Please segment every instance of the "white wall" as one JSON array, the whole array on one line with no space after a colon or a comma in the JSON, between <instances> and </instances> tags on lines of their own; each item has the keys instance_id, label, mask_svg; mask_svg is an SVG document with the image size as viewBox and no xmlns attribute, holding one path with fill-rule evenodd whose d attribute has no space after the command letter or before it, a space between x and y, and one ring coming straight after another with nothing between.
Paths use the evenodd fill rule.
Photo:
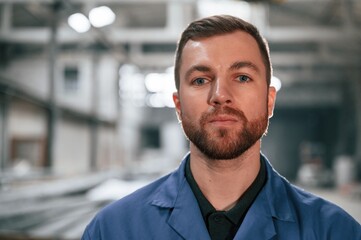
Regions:
<instances>
[{"instance_id":1,"label":"white wall","mask_svg":"<svg viewBox=\"0 0 361 240\"><path fill-rule=\"evenodd\" d=\"M85 123L60 118L57 122L56 132L54 161L52 167L53 173L63 176L75 175L84 173L90 170L91 139L90 126ZM11 105L8 116L9 120L8 132L10 140L14 137L19 138L34 138L45 139L46 135L46 112L41 108L25 102L14 101ZM111 127L98 127L97 164L99 170L119 169L123 165L122 160L118 153L119 147L116 129Z\"/></svg>"},{"instance_id":2,"label":"white wall","mask_svg":"<svg viewBox=\"0 0 361 240\"><path fill-rule=\"evenodd\" d=\"M98 61L97 82L98 102L96 107L98 115L101 119L107 120L111 120L115 121L118 116L118 94L119 90L118 86L119 74L118 75L119 67L119 63L111 56L107 55L103 55Z\"/></svg>"},{"instance_id":3,"label":"white wall","mask_svg":"<svg viewBox=\"0 0 361 240\"><path fill-rule=\"evenodd\" d=\"M101 120L117 122L118 114L118 91L119 69L118 62L110 55L91 52L66 52L58 55L55 73L57 105L88 114L97 114ZM70 117L63 119L60 114L57 124L55 135L53 169L56 174L67 175L83 173L90 170L91 160L91 130L89 125L86 121L74 120ZM28 56L23 56L18 59L14 59L4 68L0 69L0 75L11 81L17 87L37 97L47 100L49 96L49 80L48 59L45 53ZM41 138L45 140L47 136L47 119L46 110L33 104L14 98L9 107L9 135L10 139L14 136L21 138ZM97 165L100 169L110 169L121 165L118 152L119 144L116 128L100 126L98 130ZM65 66L78 66L79 87L77 91L66 92L64 86L64 70Z\"/></svg>"},{"instance_id":4,"label":"white wall","mask_svg":"<svg viewBox=\"0 0 361 240\"><path fill-rule=\"evenodd\" d=\"M90 54L80 53L69 53L63 54L59 56L58 61L56 72L56 84L57 88L56 95L58 102L61 106L65 106L86 113L90 113L92 109L92 98L93 82L92 69L98 66L93 65L92 59ZM66 66L74 66L78 67L79 75L79 87L77 91L71 92L66 92L64 88L64 79L63 72Z\"/></svg>"},{"instance_id":5,"label":"white wall","mask_svg":"<svg viewBox=\"0 0 361 240\"><path fill-rule=\"evenodd\" d=\"M186 139L183 133L181 125L175 121L173 122L169 122L162 125L161 130L161 142L163 154L167 159L163 166L173 168L178 165L181 160L185 154L188 150Z\"/></svg>"},{"instance_id":6,"label":"white wall","mask_svg":"<svg viewBox=\"0 0 361 240\"><path fill-rule=\"evenodd\" d=\"M64 106L81 112L88 113L97 112L102 119L114 121L118 118L118 108L117 104L118 98L118 89L117 84L119 77L118 73L119 67L118 61L112 56L108 54L100 54L85 52L67 52L58 55L55 72L56 96L57 102L60 106ZM49 78L48 59L45 54L28 55L18 59L13 59L6 68L0 69L0 75L10 80L19 87L43 99L48 99L49 91ZM64 91L64 77L63 71L66 66L77 66L79 73L79 91L69 92Z\"/></svg>"},{"instance_id":7,"label":"white wall","mask_svg":"<svg viewBox=\"0 0 361 240\"><path fill-rule=\"evenodd\" d=\"M99 127L98 130L98 142L97 163L97 167L99 170L118 169L123 165L122 158L120 157L119 150L117 134L116 130L110 127Z\"/></svg>"},{"instance_id":8,"label":"white wall","mask_svg":"<svg viewBox=\"0 0 361 240\"><path fill-rule=\"evenodd\" d=\"M12 101L9 109L8 116L8 132L9 136L26 137L46 137L46 112L41 108L25 102L19 101Z\"/></svg>"},{"instance_id":9,"label":"white wall","mask_svg":"<svg viewBox=\"0 0 361 240\"><path fill-rule=\"evenodd\" d=\"M70 120L63 120L58 122L57 124L55 144L55 157L53 165L53 169L54 173L62 175L69 175L87 172L90 167L90 131L87 125L76 122L68 121Z\"/></svg>"},{"instance_id":10,"label":"white wall","mask_svg":"<svg viewBox=\"0 0 361 240\"><path fill-rule=\"evenodd\" d=\"M25 56L19 59L15 59L9 63L5 69L1 69L0 72L1 75L13 81L17 85L23 89L31 92L44 99L48 97L48 92L49 84L47 80L49 76L47 58L45 55L33 55L31 56Z\"/></svg>"},{"instance_id":11,"label":"white wall","mask_svg":"<svg viewBox=\"0 0 361 240\"><path fill-rule=\"evenodd\" d=\"M61 105L78 110L79 111L90 113L97 113L101 119L115 121L118 116L117 102L118 100L118 89L117 84L119 77L118 73L119 65L115 58L108 54L84 53L68 53L60 55L58 62L57 75L57 84L59 91L57 91L57 96ZM79 72L79 90L73 93L64 91L63 78L63 69L67 66L78 66Z\"/></svg>"}]
</instances>

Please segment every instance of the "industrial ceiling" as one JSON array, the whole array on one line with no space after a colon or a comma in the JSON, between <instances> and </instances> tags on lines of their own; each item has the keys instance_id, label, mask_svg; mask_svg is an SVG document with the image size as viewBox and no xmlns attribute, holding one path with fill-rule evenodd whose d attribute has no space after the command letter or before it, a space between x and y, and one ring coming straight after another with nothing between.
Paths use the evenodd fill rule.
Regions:
<instances>
[{"instance_id":1,"label":"industrial ceiling","mask_svg":"<svg viewBox=\"0 0 361 240\"><path fill-rule=\"evenodd\" d=\"M242 9L242 1L152 0L71 0L67 1L55 0L0 0L0 65L4 66L13 59L27 55L45 51L53 34L60 50L90 50L95 48L104 51L109 51L123 63L130 62L144 68L154 68L159 69L169 67L173 62L173 56L177 40L182 30L191 20L201 17L205 9L209 9L212 4L235 4L233 8L237 15L237 7ZM284 87L313 83L314 89L319 85L333 86L343 79L348 78L357 78L361 68L361 1L357 0L275 0L271 1L248 1L250 11L249 20L257 25L270 44L271 53L275 74L282 80ZM87 15L93 7L105 5L111 8L117 16L115 22L109 26L102 28L93 28L85 33L78 33L68 26L67 19L71 14L79 12ZM323 101L331 103L337 101L334 94L326 86L324 94L303 94L297 98L311 99L321 95L329 95ZM286 104L290 103L289 99L296 95L289 91L290 95L283 102L281 94L279 102Z\"/></svg>"}]
</instances>

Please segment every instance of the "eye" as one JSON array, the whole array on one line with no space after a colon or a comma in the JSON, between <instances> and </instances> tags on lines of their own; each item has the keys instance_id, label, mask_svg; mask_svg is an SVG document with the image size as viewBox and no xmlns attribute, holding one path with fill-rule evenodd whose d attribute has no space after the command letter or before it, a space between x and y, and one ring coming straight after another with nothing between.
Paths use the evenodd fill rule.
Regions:
<instances>
[{"instance_id":1,"label":"eye","mask_svg":"<svg viewBox=\"0 0 361 240\"><path fill-rule=\"evenodd\" d=\"M250 81L250 77L249 77L245 75L241 75L236 78L241 82L246 82Z\"/></svg>"},{"instance_id":2,"label":"eye","mask_svg":"<svg viewBox=\"0 0 361 240\"><path fill-rule=\"evenodd\" d=\"M193 84L199 86L204 84L208 81L204 78L196 78L193 82Z\"/></svg>"}]
</instances>

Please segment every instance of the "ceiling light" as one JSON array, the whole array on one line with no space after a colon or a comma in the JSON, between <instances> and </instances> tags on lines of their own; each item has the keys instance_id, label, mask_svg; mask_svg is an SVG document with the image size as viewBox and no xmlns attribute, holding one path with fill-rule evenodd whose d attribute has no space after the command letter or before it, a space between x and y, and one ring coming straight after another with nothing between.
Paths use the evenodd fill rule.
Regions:
<instances>
[{"instance_id":1,"label":"ceiling light","mask_svg":"<svg viewBox=\"0 0 361 240\"><path fill-rule=\"evenodd\" d=\"M173 68L169 68L163 73L151 73L147 74L144 80L145 87L149 93L148 94L148 98L146 101L147 105L151 107L158 107L156 108L165 107L174 108L173 97L172 99L173 93L177 91L175 87L173 73Z\"/></svg>"},{"instance_id":2,"label":"ceiling light","mask_svg":"<svg viewBox=\"0 0 361 240\"><path fill-rule=\"evenodd\" d=\"M115 20L116 16L115 14L109 7L105 6L101 6L92 9L89 14L89 18L91 25L98 28L103 27L112 24Z\"/></svg>"},{"instance_id":3,"label":"ceiling light","mask_svg":"<svg viewBox=\"0 0 361 240\"><path fill-rule=\"evenodd\" d=\"M90 28L91 26L86 16L80 13L76 13L69 16L68 21L69 26L75 30L76 32L81 33L87 32Z\"/></svg>"}]
</instances>

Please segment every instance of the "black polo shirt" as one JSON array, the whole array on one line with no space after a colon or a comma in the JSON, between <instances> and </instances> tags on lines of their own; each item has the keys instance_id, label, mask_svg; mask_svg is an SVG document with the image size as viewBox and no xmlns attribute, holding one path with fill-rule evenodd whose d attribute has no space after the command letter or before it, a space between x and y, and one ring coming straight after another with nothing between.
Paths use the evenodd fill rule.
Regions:
<instances>
[{"instance_id":1,"label":"black polo shirt","mask_svg":"<svg viewBox=\"0 0 361 240\"><path fill-rule=\"evenodd\" d=\"M261 159L261 165L260 170L256 178L249 188L248 188L240 198L235 206L231 209L227 211L217 211L206 198L201 191L196 182L192 174L190 167L190 159L188 159L186 163L185 175L188 182L197 200L200 207L201 212L209 233L212 240L226 240L233 239L237 231L242 223L245 216L248 210L254 201L256 197L264 185L266 181L266 169L265 164L263 159Z\"/></svg>"}]
</instances>

